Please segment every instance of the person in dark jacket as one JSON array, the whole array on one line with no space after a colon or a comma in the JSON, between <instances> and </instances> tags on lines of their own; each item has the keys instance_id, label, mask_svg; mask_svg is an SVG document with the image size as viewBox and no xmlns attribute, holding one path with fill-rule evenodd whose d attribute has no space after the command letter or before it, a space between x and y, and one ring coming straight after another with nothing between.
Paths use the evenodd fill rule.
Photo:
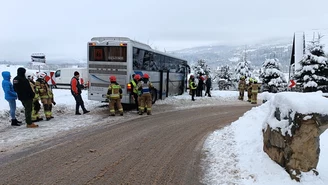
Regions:
<instances>
[{"instance_id":1,"label":"person in dark jacket","mask_svg":"<svg viewBox=\"0 0 328 185\"><path fill-rule=\"evenodd\" d=\"M212 84L210 76L207 75L206 84L205 82L206 88L205 96L208 95L208 97L211 97L211 93L210 92Z\"/></svg>"},{"instance_id":2,"label":"person in dark jacket","mask_svg":"<svg viewBox=\"0 0 328 185\"><path fill-rule=\"evenodd\" d=\"M198 78L198 83L196 91L196 96L198 97L202 97L202 94L204 86L204 78L201 74Z\"/></svg>"},{"instance_id":3,"label":"person in dark jacket","mask_svg":"<svg viewBox=\"0 0 328 185\"><path fill-rule=\"evenodd\" d=\"M73 96L76 102L76 108L75 115L81 115L81 112L80 114L79 110L80 105L82 109L84 114L91 112L87 110L84 105L84 102L81 95L82 91L82 86L79 81L79 72L77 71L74 72L74 76L71 80L71 93Z\"/></svg>"},{"instance_id":4,"label":"person in dark jacket","mask_svg":"<svg viewBox=\"0 0 328 185\"><path fill-rule=\"evenodd\" d=\"M26 71L26 69L21 67L17 69L17 76L14 78L13 83L13 87L16 92L18 96L18 98L22 103L25 109L25 117L27 125L27 128L35 128L39 125L32 123L32 117L31 119L32 113L32 104L35 94L32 89L28 80L25 75Z\"/></svg>"},{"instance_id":5,"label":"person in dark jacket","mask_svg":"<svg viewBox=\"0 0 328 185\"><path fill-rule=\"evenodd\" d=\"M20 126L20 124L21 122L16 119L15 113L16 109L16 105L17 93L14 91L12 83L11 84L10 79L11 77L10 72L6 71L3 71L2 73L3 79L2 83L2 87L4 91L5 99L8 101L10 109L11 123L12 126Z\"/></svg>"}]
</instances>

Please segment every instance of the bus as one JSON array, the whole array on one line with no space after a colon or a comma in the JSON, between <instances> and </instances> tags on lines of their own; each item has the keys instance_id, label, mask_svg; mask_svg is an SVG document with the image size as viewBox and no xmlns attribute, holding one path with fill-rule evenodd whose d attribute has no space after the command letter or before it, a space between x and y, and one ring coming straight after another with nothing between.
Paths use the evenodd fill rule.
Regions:
<instances>
[{"instance_id":1,"label":"bus","mask_svg":"<svg viewBox=\"0 0 328 185\"><path fill-rule=\"evenodd\" d=\"M131 89L130 83L133 74L140 74L141 76L146 73L150 76L150 80L155 88L151 92L154 104L157 99L164 99L169 96L174 95L181 95L186 91L187 85L187 76L190 71L187 61L166 53L153 50L149 45L135 41L125 37L93 37L89 43L88 41L87 57L88 61L87 64L89 76L89 84L88 99L104 102L108 101L106 96L109 84L110 84L109 78L111 75L115 75L119 84L122 86L123 94L121 102L125 104L134 104L134 101L130 95Z\"/></svg>"}]
</instances>

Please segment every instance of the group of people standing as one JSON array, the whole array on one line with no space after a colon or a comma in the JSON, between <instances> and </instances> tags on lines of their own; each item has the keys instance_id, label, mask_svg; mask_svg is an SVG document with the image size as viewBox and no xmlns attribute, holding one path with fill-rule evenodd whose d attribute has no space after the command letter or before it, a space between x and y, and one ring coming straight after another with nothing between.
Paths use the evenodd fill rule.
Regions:
<instances>
[{"instance_id":1,"label":"group of people standing","mask_svg":"<svg viewBox=\"0 0 328 185\"><path fill-rule=\"evenodd\" d=\"M146 73L142 75L142 76L138 74L133 74L132 77L130 84L131 88L131 95L135 102L135 105L139 115L142 115L145 111L146 109L147 115L151 115L152 107L152 100L151 89L155 88L154 87L150 81L150 76Z\"/></svg>"},{"instance_id":2,"label":"group of people standing","mask_svg":"<svg viewBox=\"0 0 328 185\"><path fill-rule=\"evenodd\" d=\"M11 123L12 126L21 126L21 121L16 120L16 100L19 99L24 107L26 126L28 128L35 128L39 126L34 123L43 120L39 113L41 107L40 100L43 107L46 120L48 121L53 118L52 111L52 106L57 104L54 100L54 95L45 78L47 74L43 72L39 72L37 75L37 79L38 80L34 81L34 74L30 74L26 75L26 69L21 67L17 69L17 76L13 79L13 83L10 82L11 76L10 71L3 71L2 74L3 79L2 83L2 87L4 91L5 97L9 104L10 109ZM80 105L83 109L83 113L88 113L89 111L85 109L83 101L81 95L81 89L82 87L79 83L79 73L76 71L71 81L71 91L76 101L76 114L80 116L79 109Z\"/></svg>"},{"instance_id":3,"label":"group of people standing","mask_svg":"<svg viewBox=\"0 0 328 185\"><path fill-rule=\"evenodd\" d=\"M22 103L25 109L25 117L26 123L28 128L35 128L39 126L33 122L43 120L38 114L40 109L39 98L42 97L42 103L44 103L44 107L46 116L49 121L52 117L51 110L51 106L48 105L48 98L50 98L49 102L54 104L52 91L48 88L48 84L44 85L45 81L41 79L36 82L33 81L33 77L26 78L26 68L18 68L17 72L17 76L13 80L13 84L10 83L11 76L9 71L3 71L2 74L3 78L2 85L5 95L5 98L9 103L11 119L11 126L20 126L21 122L17 120L15 116L16 106L16 99L18 98ZM44 74L39 73L39 79Z\"/></svg>"},{"instance_id":4,"label":"group of people standing","mask_svg":"<svg viewBox=\"0 0 328 185\"><path fill-rule=\"evenodd\" d=\"M202 76L203 75L198 76L198 85L196 82L194 75L190 75L189 82L189 90L190 88L189 94L191 95L192 101L195 101L194 97L202 97L203 95L204 85L206 89L205 93L205 96L211 97L211 92L210 92L212 85L211 79L207 74L206 79Z\"/></svg>"},{"instance_id":5,"label":"group of people standing","mask_svg":"<svg viewBox=\"0 0 328 185\"><path fill-rule=\"evenodd\" d=\"M248 100L247 101L252 103L250 104L257 104L257 98L258 92L260 88L259 84L258 84L256 79L249 78L248 80L248 84L247 84L244 76L241 76L238 85L239 95L238 99L243 101L244 99L244 91L247 91Z\"/></svg>"}]
</instances>

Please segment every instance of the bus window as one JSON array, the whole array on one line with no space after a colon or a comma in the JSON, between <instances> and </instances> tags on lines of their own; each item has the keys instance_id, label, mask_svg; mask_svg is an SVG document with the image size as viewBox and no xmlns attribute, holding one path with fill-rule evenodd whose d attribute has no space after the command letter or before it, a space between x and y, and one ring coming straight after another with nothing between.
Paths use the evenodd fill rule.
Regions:
<instances>
[{"instance_id":1,"label":"bus window","mask_svg":"<svg viewBox=\"0 0 328 185\"><path fill-rule=\"evenodd\" d=\"M89 49L89 61L101 61L120 62L126 62L127 58L127 47L125 46L90 46Z\"/></svg>"},{"instance_id":2,"label":"bus window","mask_svg":"<svg viewBox=\"0 0 328 185\"><path fill-rule=\"evenodd\" d=\"M151 70L148 68L150 68L149 64L150 66L150 52L148 51L144 51L144 55L142 69L145 70Z\"/></svg>"},{"instance_id":3,"label":"bus window","mask_svg":"<svg viewBox=\"0 0 328 185\"><path fill-rule=\"evenodd\" d=\"M144 62L145 50L140 49L136 48L134 48L133 51L133 69L139 70L143 69Z\"/></svg>"}]
</instances>

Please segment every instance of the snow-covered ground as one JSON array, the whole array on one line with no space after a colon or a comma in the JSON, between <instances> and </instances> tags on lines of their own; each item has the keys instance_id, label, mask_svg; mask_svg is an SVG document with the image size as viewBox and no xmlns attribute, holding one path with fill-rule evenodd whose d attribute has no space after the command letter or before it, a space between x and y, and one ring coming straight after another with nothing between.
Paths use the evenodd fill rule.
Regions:
<instances>
[{"instance_id":1,"label":"snow-covered ground","mask_svg":"<svg viewBox=\"0 0 328 185\"><path fill-rule=\"evenodd\" d=\"M262 97L268 99L271 97L271 101L253 108L229 126L216 131L209 136L205 142L203 151L206 155L202 162L204 166L205 174L203 181L204 184L236 184L247 185L251 184L266 185L276 185L280 184L291 185L295 184L306 185L323 185L328 184L328 167L324 165L328 163L328 131L322 134L320 140L321 150L319 163L317 169L320 175L316 176L311 173L304 173L299 183L290 179L289 175L279 165L274 162L263 152L262 129L263 124L267 121L272 105L273 94L263 94ZM125 112L123 116L110 117L108 108L106 104L87 100L87 91L83 91L82 95L87 108L91 111L89 114L78 116L74 115L75 103L74 99L71 95L69 90L64 90L54 89L55 100L57 104L54 108L53 113L55 118L49 121L42 121L37 123L41 126L35 129L29 129L24 126L18 127L14 127L10 126L9 109L8 103L4 98L2 87L0 87L0 152L7 153L11 153L26 147L66 134L75 132L90 127L98 127L107 124L115 124L139 117L135 111L131 111ZM214 90L211 98L207 97L197 98L195 102L190 101L190 96L186 93L180 96L170 97L164 100L158 100L154 106L153 110L154 116L159 113L166 111L170 111L212 105L241 104L247 104L248 102L237 101L238 92L234 91L220 91ZM16 76L17 66L7 67L0 64L0 73L5 70L12 72L12 77ZM20 121L24 119L22 104L17 100L17 116ZM307 104L295 104L295 106L311 110L311 107ZM314 94L311 98L315 98Z\"/></svg>"}]
</instances>

